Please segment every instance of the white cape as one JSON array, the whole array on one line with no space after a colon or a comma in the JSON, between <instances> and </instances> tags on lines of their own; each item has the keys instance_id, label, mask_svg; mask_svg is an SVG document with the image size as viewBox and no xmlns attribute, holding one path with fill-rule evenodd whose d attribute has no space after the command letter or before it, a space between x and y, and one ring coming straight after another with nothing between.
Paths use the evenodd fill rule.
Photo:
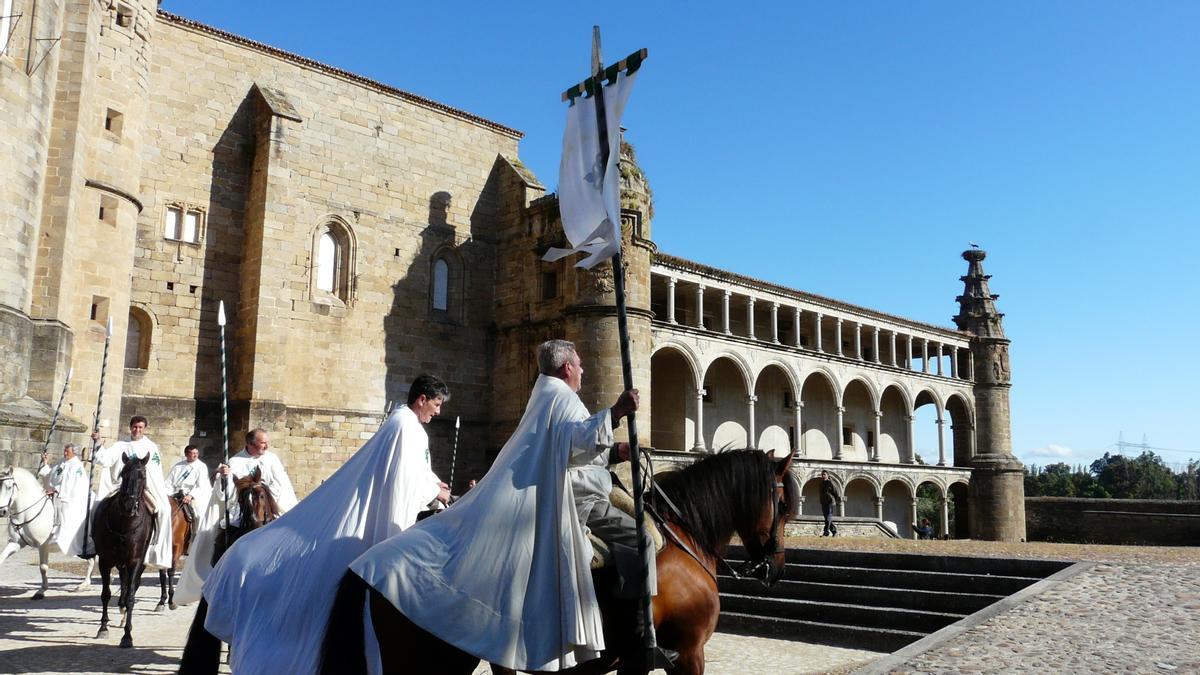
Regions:
<instances>
[{"instance_id":1,"label":"white cape","mask_svg":"<svg viewBox=\"0 0 1200 675\"><path fill-rule=\"evenodd\" d=\"M490 662L519 670L561 670L596 657L604 647L601 620L590 573L591 547L578 520L566 472L570 455L589 455L608 450L612 442L611 418L608 409L589 418L582 401L561 379L539 376L521 422L483 479L451 507L376 546L356 560L350 568L419 626L461 649Z\"/></svg>"},{"instance_id":2,"label":"white cape","mask_svg":"<svg viewBox=\"0 0 1200 675\"><path fill-rule=\"evenodd\" d=\"M212 486L207 465L198 459L190 463L185 458L176 463L167 475L166 482L172 496L177 492L181 492L186 496L192 497L193 508L197 514L201 514L203 509L207 507L211 498Z\"/></svg>"},{"instance_id":3,"label":"white cape","mask_svg":"<svg viewBox=\"0 0 1200 675\"><path fill-rule=\"evenodd\" d=\"M218 539L224 536L226 493L222 491L223 479L218 476L207 507L202 513L194 530L193 541L176 589L175 599L178 604L189 604L199 601L204 583L212 571L211 558ZM240 521L240 512L231 481L249 475L256 467L262 471L261 480L269 489L281 514L285 514L298 504L298 500L283 464L277 455L269 450L257 457L252 457L244 450L229 458L230 476L228 493L229 521L235 525Z\"/></svg>"},{"instance_id":4,"label":"white cape","mask_svg":"<svg viewBox=\"0 0 1200 675\"><path fill-rule=\"evenodd\" d=\"M440 482L428 464L428 435L415 414L405 406L392 413L376 433L353 457L294 509L273 523L245 535L225 554L202 587L209 606L205 629L231 645L231 670L241 675L284 673L303 675L317 671L325 626L338 585L349 563L370 547L414 523L418 512L438 496Z\"/></svg>"},{"instance_id":5,"label":"white cape","mask_svg":"<svg viewBox=\"0 0 1200 675\"><path fill-rule=\"evenodd\" d=\"M65 460L51 467L45 467L43 475L48 476L49 485L57 491L54 500L57 513L57 531L55 535L55 542L61 553L68 555L80 555L83 551L83 527L87 514L89 494L87 476L82 463L77 456L69 460Z\"/></svg>"}]
</instances>

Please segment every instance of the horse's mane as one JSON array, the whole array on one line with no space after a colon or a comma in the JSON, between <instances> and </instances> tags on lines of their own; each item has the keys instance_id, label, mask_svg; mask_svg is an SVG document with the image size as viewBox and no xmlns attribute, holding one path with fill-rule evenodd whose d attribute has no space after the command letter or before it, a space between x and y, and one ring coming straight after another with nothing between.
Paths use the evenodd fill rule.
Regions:
<instances>
[{"instance_id":1,"label":"horse's mane","mask_svg":"<svg viewBox=\"0 0 1200 675\"><path fill-rule=\"evenodd\" d=\"M744 519L757 517L773 497L774 483L774 461L768 454L758 450L744 449L723 451L703 458L684 468L659 474L655 479L659 486L680 511L681 523L699 546L711 554L718 555L722 547ZM799 488L791 476L785 482L785 493L790 517L798 506Z\"/></svg>"},{"instance_id":2,"label":"horse's mane","mask_svg":"<svg viewBox=\"0 0 1200 675\"><path fill-rule=\"evenodd\" d=\"M269 517L262 525L279 516L279 509L270 490L261 480L261 473L257 468L245 477L235 479L234 484L240 508L244 519L254 513L254 505L251 500L255 498L266 501ZM243 526L248 525L243 519Z\"/></svg>"}]
</instances>

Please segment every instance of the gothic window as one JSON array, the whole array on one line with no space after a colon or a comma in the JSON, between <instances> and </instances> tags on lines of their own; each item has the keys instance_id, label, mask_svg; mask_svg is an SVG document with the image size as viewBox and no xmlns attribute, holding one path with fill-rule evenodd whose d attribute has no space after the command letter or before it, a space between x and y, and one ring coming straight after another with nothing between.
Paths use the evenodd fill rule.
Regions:
<instances>
[{"instance_id":1,"label":"gothic window","mask_svg":"<svg viewBox=\"0 0 1200 675\"><path fill-rule=\"evenodd\" d=\"M0 55L6 53L11 33L14 31L14 16L13 0L0 0Z\"/></svg>"},{"instance_id":2,"label":"gothic window","mask_svg":"<svg viewBox=\"0 0 1200 675\"><path fill-rule=\"evenodd\" d=\"M449 265L445 259L440 258L434 262L433 269L433 309L444 311L448 310L449 302Z\"/></svg>"},{"instance_id":3,"label":"gothic window","mask_svg":"<svg viewBox=\"0 0 1200 675\"><path fill-rule=\"evenodd\" d=\"M203 214L199 209L186 207L178 204L168 205L165 213L164 226L164 238L169 240L187 243L194 243L198 241L203 221Z\"/></svg>"},{"instance_id":4,"label":"gothic window","mask_svg":"<svg viewBox=\"0 0 1200 675\"><path fill-rule=\"evenodd\" d=\"M354 280L353 269L354 255L352 234L348 227L340 220L331 220L317 229L314 235L312 261L312 292L314 301L328 305L330 300L335 300L348 305L352 296Z\"/></svg>"}]
</instances>

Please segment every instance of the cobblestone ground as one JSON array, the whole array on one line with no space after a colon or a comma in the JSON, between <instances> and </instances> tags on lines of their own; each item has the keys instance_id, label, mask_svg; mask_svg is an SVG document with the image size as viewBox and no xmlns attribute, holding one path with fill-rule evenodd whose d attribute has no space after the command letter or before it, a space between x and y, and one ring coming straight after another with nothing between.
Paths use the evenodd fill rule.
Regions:
<instances>
[{"instance_id":1,"label":"cobblestone ground","mask_svg":"<svg viewBox=\"0 0 1200 675\"><path fill-rule=\"evenodd\" d=\"M79 582L83 568L74 560L57 554L51 558L50 588L45 599L35 601L30 598L40 585L36 551L24 549L0 567L0 673L175 673L195 608L189 607L162 613L152 612L159 596L158 579L148 574L137 598L134 621L134 649L117 648L123 630L110 626L108 640L95 640L100 617L98 576L91 590L80 594L70 592ZM852 668L880 657L878 653L751 637L716 634L707 647L708 673L717 675L821 673ZM476 672L482 675L491 671L483 664ZM110 621L114 615L115 597L110 605Z\"/></svg>"}]
</instances>

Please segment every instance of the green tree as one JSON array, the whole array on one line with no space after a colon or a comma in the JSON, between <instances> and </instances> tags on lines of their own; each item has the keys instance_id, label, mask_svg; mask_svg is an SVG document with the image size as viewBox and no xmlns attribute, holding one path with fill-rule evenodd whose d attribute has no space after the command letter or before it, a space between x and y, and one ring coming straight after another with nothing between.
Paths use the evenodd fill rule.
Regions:
<instances>
[{"instance_id":1,"label":"green tree","mask_svg":"<svg viewBox=\"0 0 1200 675\"><path fill-rule=\"evenodd\" d=\"M1092 463L1090 468L1100 487L1114 498L1123 499L1177 499L1178 485L1175 476L1159 456L1152 452L1146 451L1136 458L1107 454Z\"/></svg>"}]
</instances>

